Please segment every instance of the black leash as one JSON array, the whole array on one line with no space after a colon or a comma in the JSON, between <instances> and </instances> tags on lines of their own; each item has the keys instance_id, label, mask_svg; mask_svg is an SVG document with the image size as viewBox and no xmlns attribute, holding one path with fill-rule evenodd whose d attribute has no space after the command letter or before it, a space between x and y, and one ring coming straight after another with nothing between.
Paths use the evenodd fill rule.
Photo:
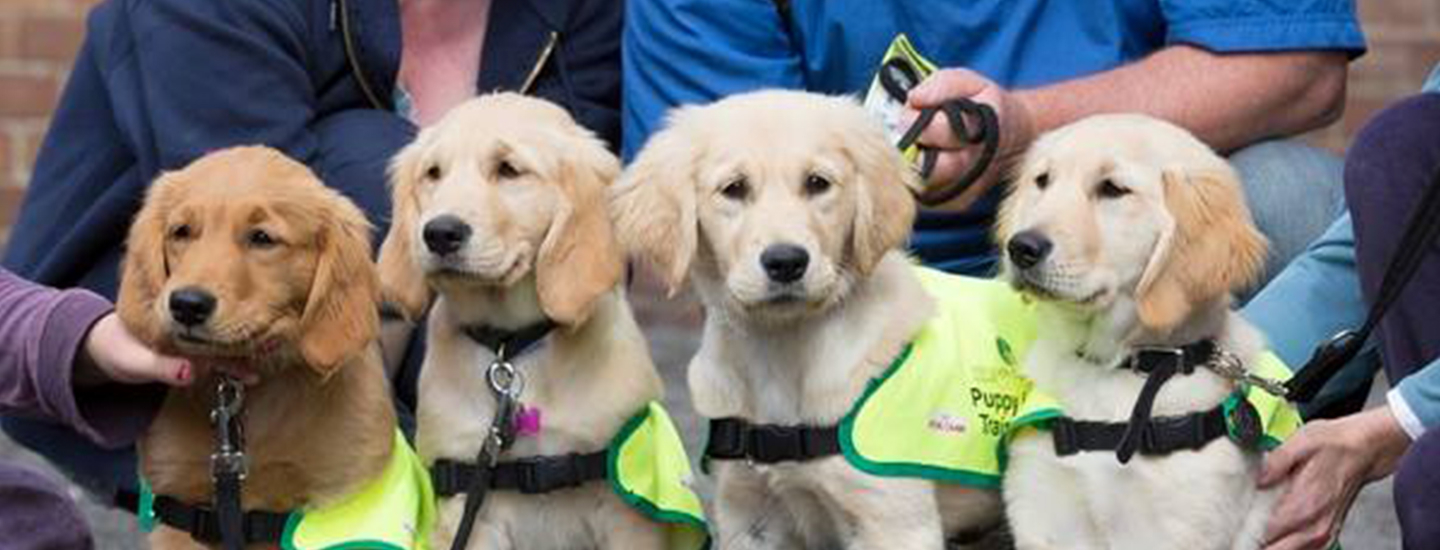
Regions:
<instances>
[{"instance_id":1,"label":"black leash","mask_svg":"<svg viewBox=\"0 0 1440 550\"><path fill-rule=\"evenodd\" d=\"M753 424L743 419L731 418L711 419L705 457L710 460L745 460L756 463L769 464L790 461L803 461L835 455L841 452L838 435L838 426L796 426L765 424Z\"/></svg>"},{"instance_id":2,"label":"black leash","mask_svg":"<svg viewBox=\"0 0 1440 550\"><path fill-rule=\"evenodd\" d=\"M488 326L469 326L464 328L465 334L478 343L492 350L496 356L486 370L486 379L496 403L495 412L485 440L474 462L476 466L464 491L465 503L461 520L450 550L462 550L466 548L477 516L491 487L500 455L514 443L516 433L515 422L519 400L524 388L523 377L509 360L526 352L557 326L553 321L547 319L515 331L499 329Z\"/></svg>"},{"instance_id":3,"label":"black leash","mask_svg":"<svg viewBox=\"0 0 1440 550\"><path fill-rule=\"evenodd\" d=\"M952 133L963 143L981 145L981 154L963 175L949 185L926 186L926 190L916 194L916 200L928 206L939 205L954 199L980 179L995 160L1000 142L1000 128L997 114L991 106L965 98L955 98L935 106L921 109L917 118L898 141L897 147L903 151L915 144L924 130L940 112L945 113ZM909 93L921 80L918 71L903 58L897 57L889 60L880 68L879 78L881 85L892 98L905 105ZM921 153L920 177L928 180L937 162L939 150L919 145ZM967 115L978 123L973 126L967 123Z\"/></svg>"},{"instance_id":4,"label":"black leash","mask_svg":"<svg viewBox=\"0 0 1440 550\"><path fill-rule=\"evenodd\" d=\"M1285 385L1286 397L1292 401L1304 403L1313 400L1326 383L1357 355L1387 311L1401 295L1404 289L1418 271L1430 247L1440 233L1440 166L1435 173L1407 224L1406 229L1388 265L1377 296L1360 328L1341 332L1317 348L1311 358Z\"/></svg>"},{"instance_id":5,"label":"black leash","mask_svg":"<svg viewBox=\"0 0 1440 550\"><path fill-rule=\"evenodd\" d=\"M215 429L215 452L210 457L214 490L213 504L224 550L242 550L245 545L244 513L241 507L242 486L247 470L241 414L244 401L244 387L239 381L223 375L217 385L217 397L215 406L211 412L211 421Z\"/></svg>"}]
</instances>

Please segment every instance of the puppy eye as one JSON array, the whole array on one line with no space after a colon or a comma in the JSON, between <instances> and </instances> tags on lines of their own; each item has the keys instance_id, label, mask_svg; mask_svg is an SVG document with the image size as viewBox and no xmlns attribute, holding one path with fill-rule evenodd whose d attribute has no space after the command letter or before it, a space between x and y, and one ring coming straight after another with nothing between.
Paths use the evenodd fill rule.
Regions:
<instances>
[{"instance_id":1,"label":"puppy eye","mask_svg":"<svg viewBox=\"0 0 1440 550\"><path fill-rule=\"evenodd\" d=\"M1036 185L1039 189L1044 190L1049 184L1049 178L1048 171L1040 174L1035 177L1034 181Z\"/></svg>"},{"instance_id":2,"label":"puppy eye","mask_svg":"<svg viewBox=\"0 0 1440 550\"><path fill-rule=\"evenodd\" d=\"M496 176L500 179L513 179L519 177L521 174L520 170L508 161L501 160L496 169Z\"/></svg>"},{"instance_id":3,"label":"puppy eye","mask_svg":"<svg viewBox=\"0 0 1440 550\"><path fill-rule=\"evenodd\" d=\"M438 181L442 176L442 169L437 165L430 165L426 170L424 174L424 179L431 181Z\"/></svg>"},{"instance_id":4,"label":"puppy eye","mask_svg":"<svg viewBox=\"0 0 1440 550\"><path fill-rule=\"evenodd\" d=\"M264 249L273 247L279 244L278 240L264 230L256 229L250 232L247 237L247 242L251 247Z\"/></svg>"},{"instance_id":5,"label":"puppy eye","mask_svg":"<svg viewBox=\"0 0 1440 550\"><path fill-rule=\"evenodd\" d=\"M721 190L721 194L729 199L737 201L743 200L748 197L750 188L747 181L744 177L740 177L726 184Z\"/></svg>"},{"instance_id":6,"label":"puppy eye","mask_svg":"<svg viewBox=\"0 0 1440 550\"><path fill-rule=\"evenodd\" d=\"M169 232L169 237L173 240L188 240L192 235L191 227L187 224L180 224L171 228Z\"/></svg>"},{"instance_id":7,"label":"puppy eye","mask_svg":"<svg viewBox=\"0 0 1440 550\"><path fill-rule=\"evenodd\" d=\"M1103 180L1097 190L1098 196L1105 199L1111 199L1118 198L1131 193L1130 189L1121 186L1117 184L1112 180L1107 178Z\"/></svg>"},{"instance_id":8,"label":"puppy eye","mask_svg":"<svg viewBox=\"0 0 1440 550\"><path fill-rule=\"evenodd\" d=\"M812 196L821 194L829 190L832 184L829 180L822 176L815 174L810 174L805 181L804 188L805 193Z\"/></svg>"}]
</instances>

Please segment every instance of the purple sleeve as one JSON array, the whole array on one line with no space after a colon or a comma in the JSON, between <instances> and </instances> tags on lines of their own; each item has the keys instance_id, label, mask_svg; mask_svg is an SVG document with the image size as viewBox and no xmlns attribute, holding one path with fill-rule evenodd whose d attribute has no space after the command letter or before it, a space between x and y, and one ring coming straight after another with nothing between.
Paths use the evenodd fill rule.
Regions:
<instances>
[{"instance_id":1,"label":"purple sleeve","mask_svg":"<svg viewBox=\"0 0 1440 550\"><path fill-rule=\"evenodd\" d=\"M0 268L0 413L36 417L65 424L103 447L115 447L129 444L143 432L157 409L164 393L161 387L111 384L85 389L81 398L71 384L74 362L90 326L112 310L111 304L100 296L85 290L56 290L31 283Z\"/></svg>"},{"instance_id":2,"label":"purple sleeve","mask_svg":"<svg viewBox=\"0 0 1440 550\"><path fill-rule=\"evenodd\" d=\"M55 481L40 472L13 464L0 464L0 533L5 533L6 538L3 544L4 548L90 550L94 547L90 532L80 511L74 502Z\"/></svg>"}]
</instances>

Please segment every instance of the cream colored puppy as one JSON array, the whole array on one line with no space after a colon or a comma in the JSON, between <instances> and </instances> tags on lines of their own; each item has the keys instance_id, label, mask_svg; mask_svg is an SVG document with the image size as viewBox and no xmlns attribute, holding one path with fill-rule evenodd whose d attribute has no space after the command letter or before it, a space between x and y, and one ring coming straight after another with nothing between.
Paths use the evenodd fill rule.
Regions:
<instances>
[{"instance_id":1,"label":"cream colored puppy","mask_svg":"<svg viewBox=\"0 0 1440 550\"><path fill-rule=\"evenodd\" d=\"M1127 423L1148 376L1128 366L1131 355L1146 347L1172 349L1207 339L1249 369L1259 362L1264 342L1256 330L1230 310L1231 291L1252 281L1263 264L1267 244L1251 223L1234 170L1205 145L1175 125L1138 115L1106 115L1089 118L1040 138L1025 158L999 219L998 238L1007 248L1005 273L1015 287L1037 299L1038 335L1023 364L1038 389L1056 398L1068 417L1083 421ZM1057 457L1054 427L1049 431L1024 431L1012 445L1004 489L1008 518L1020 549L1237 549L1258 547L1274 495L1254 488L1261 453L1222 434L1196 450L1150 453L1143 449L1129 464L1121 464L1115 451L1084 451ZM1236 390L1236 383L1203 365L1162 384L1151 417L1172 417L1214 409Z\"/></svg>"},{"instance_id":2,"label":"cream colored puppy","mask_svg":"<svg viewBox=\"0 0 1440 550\"><path fill-rule=\"evenodd\" d=\"M399 154L393 163L394 221L380 253L381 278L388 298L416 317L436 294L427 322L428 347L419 383L417 447L428 466L440 459L472 463L487 437L497 402L485 376L497 352L467 335L467 331L515 331L550 319L558 325L532 351L514 349L510 360L525 379L519 401L535 415L513 445L499 456L501 461L601 451L629 419L663 392L644 340L618 287L623 269L605 209L604 188L619 174L618 162L601 143L554 104L513 94L480 97L459 106ZM538 495L490 490L467 547L479 549L663 548L663 528L625 505L603 479ZM463 510L463 497L442 498L432 548L450 548Z\"/></svg>"},{"instance_id":3,"label":"cream colored puppy","mask_svg":"<svg viewBox=\"0 0 1440 550\"><path fill-rule=\"evenodd\" d=\"M851 99L792 92L768 91L734 96L704 107L690 107L671 112L668 127L653 137L624 175L613 200L618 236L628 248L657 266L673 290L689 277L703 302L706 316L701 347L689 365L689 385L697 412L710 419L737 418L756 424L832 426L848 413L871 379L882 373L935 309L901 250L916 211L906 185L915 177L874 120ZM712 460L710 466L719 479L714 512L720 549L774 548L940 549L946 534L987 526L998 519L1000 505L996 493L917 479L876 476L859 471L839 455L769 464L739 460Z\"/></svg>"}]
</instances>

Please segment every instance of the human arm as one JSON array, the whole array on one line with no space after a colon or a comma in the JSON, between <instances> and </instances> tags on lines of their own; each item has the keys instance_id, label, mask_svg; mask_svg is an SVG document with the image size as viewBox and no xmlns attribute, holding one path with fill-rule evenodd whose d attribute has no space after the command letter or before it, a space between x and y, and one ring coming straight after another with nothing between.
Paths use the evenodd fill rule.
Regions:
<instances>
[{"instance_id":1,"label":"human arm","mask_svg":"<svg viewBox=\"0 0 1440 550\"><path fill-rule=\"evenodd\" d=\"M998 160L980 183L944 207L963 211L999 179L1007 162L1023 152L1038 135L1091 115L1112 112L1138 112L1169 120L1187 129L1219 152L1228 152L1266 138L1290 135L1327 125L1338 117L1343 105L1347 58L1344 52L1318 51L1222 54L1185 44L1175 44L1164 48L1139 61L1085 77L1024 90L1007 90L976 72L963 69L942 70L930 77L910 93L910 121L918 114L916 110L957 97L968 97L995 107L1001 126L1001 146ZM960 176L979 151L959 142L940 115L921 134L920 143L941 149L931 181L948 182Z\"/></svg>"},{"instance_id":2,"label":"human arm","mask_svg":"<svg viewBox=\"0 0 1440 550\"><path fill-rule=\"evenodd\" d=\"M141 433L158 407L164 390L153 386L102 385L108 379L137 383L159 381L180 385L190 382L189 367L181 360L159 356L140 344L120 325L108 301L84 289L61 291L34 285L5 270L0 270L0 412L43 418L66 424L102 446L126 445Z\"/></svg>"}]
</instances>

